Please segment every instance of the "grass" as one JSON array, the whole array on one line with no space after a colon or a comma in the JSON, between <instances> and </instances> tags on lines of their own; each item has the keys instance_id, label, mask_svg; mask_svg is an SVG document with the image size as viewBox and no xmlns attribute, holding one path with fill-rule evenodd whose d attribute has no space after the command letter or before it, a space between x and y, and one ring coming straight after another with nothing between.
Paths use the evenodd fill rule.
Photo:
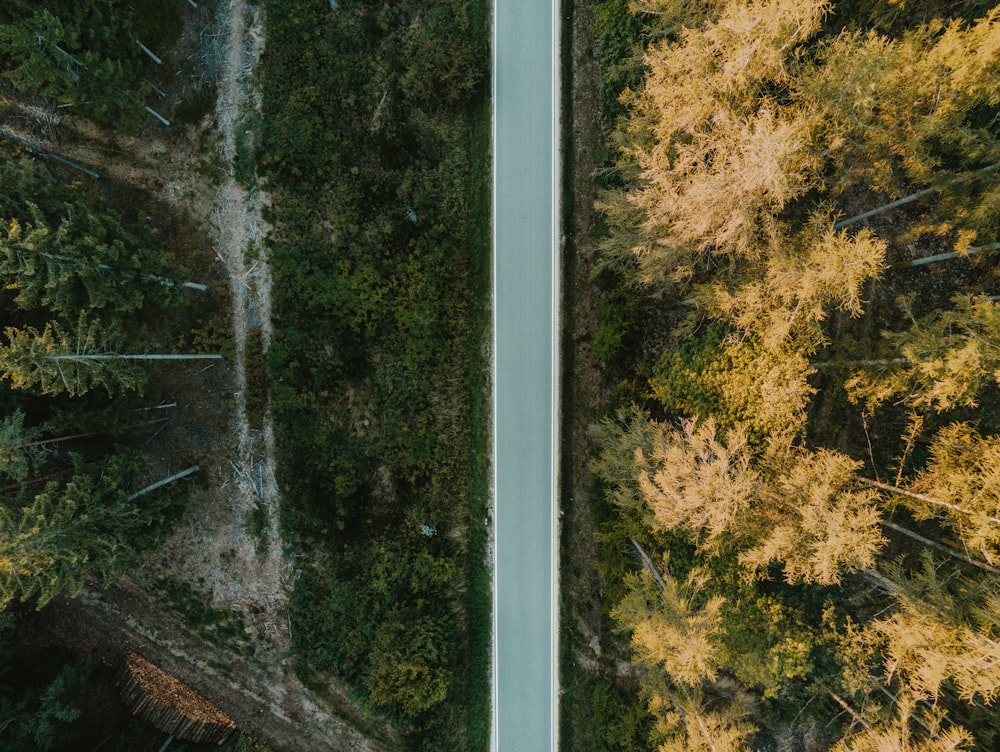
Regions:
<instances>
[{"instance_id":1,"label":"grass","mask_svg":"<svg viewBox=\"0 0 1000 752\"><path fill-rule=\"evenodd\" d=\"M251 657L255 651L254 645L246 640L245 626L239 615L232 611L214 608L208 602L208 595L189 583L179 580L165 579L155 583L152 589L155 594L168 604L168 610L180 614L186 623L207 640L217 645L234 648Z\"/></svg>"},{"instance_id":2,"label":"grass","mask_svg":"<svg viewBox=\"0 0 1000 752\"><path fill-rule=\"evenodd\" d=\"M470 526L468 586L466 605L468 614L469 664L470 687L463 695L468 720L468 750L487 750L489 743L491 720L491 691L489 683L492 634L492 573L486 564L487 530L479 521L485 519L490 496L491 410L491 383L489 369L482 359L490 338L491 310L489 305L491 286L491 230L492 197L491 101L484 92L469 115L469 143L470 163L469 186L470 210L468 219L473 288L470 328L468 386L471 402L470 419L472 444L469 454L469 508ZM478 0L472 3L473 21L472 27L478 31L477 48L489 49L489 14L487 2Z\"/></svg>"}]
</instances>

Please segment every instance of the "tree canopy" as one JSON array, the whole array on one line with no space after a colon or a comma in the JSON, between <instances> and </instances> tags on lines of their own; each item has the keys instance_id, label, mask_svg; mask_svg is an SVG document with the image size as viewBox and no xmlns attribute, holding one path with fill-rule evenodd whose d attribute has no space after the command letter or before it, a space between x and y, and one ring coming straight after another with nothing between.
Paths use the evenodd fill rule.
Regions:
<instances>
[{"instance_id":1,"label":"tree canopy","mask_svg":"<svg viewBox=\"0 0 1000 752\"><path fill-rule=\"evenodd\" d=\"M996 595L982 572L996 573L1000 516L993 480L997 436L996 302L988 291L995 261L965 251L990 247L999 228L997 195L1000 5L975 2L925 4L804 0L635 1L605 1L600 5L598 32L620 58L605 62L605 82L623 82L610 143L613 161L598 170L604 226L596 242L596 267L609 298L598 310L602 358L623 380L615 394L621 404L595 431L593 470L614 513L602 532L609 607L619 628L629 636L658 749L708 749L706 737L728 749L777 748L820 735L826 748L842 750L968 749L996 744ZM910 272L910 260L922 258L951 266Z\"/></svg>"}]
</instances>

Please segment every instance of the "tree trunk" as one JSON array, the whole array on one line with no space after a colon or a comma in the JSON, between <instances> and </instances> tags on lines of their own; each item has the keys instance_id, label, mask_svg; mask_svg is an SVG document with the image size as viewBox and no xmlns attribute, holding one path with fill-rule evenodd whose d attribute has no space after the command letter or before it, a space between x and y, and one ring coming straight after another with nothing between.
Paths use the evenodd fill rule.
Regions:
<instances>
[{"instance_id":1,"label":"tree trunk","mask_svg":"<svg viewBox=\"0 0 1000 752\"><path fill-rule=\"evenodd\" d=\"M170 360L203 360L207 359L218 360L225 359L221 354L106 354L74 355L54 355L46 356L48 360L85 361L110 360L136 360L147 361Z\"/></svg>"},{"instance_id":2,"label":"tree trunk","mask_svg":"<svg viewBox=\"0 0 1000 752\"><path fill-rule=\"evenodd\" d=\"M97 432L89 432L70 435L68 435L25 443L12 448L17 449L48 444L80 438L84 438L97 435Z\"/></svg>"},{"instance_id":3,"label":"tree trunk","mask_svg":"<svg viewBox=\"0 0 1000 752\"><path fill-rule=\"evenodd\" d=\"M834 229L840 229L857 223L890 210L913 202L943 189L948 186L964 182L976 176L1000 169L1000 162L958 177L945 183L927 188L910 195L855 216L834 223Z\"/></svg>"},{"instance_id":4,"label":"tree trunk","mask_svg":"<svg viewBox=\"0 0 1000 752\"><path fill-rule=\"evenodd\" d=\"M193 474L200 470L200 465L195 465L161 480L151 484L131 495L127 501L133 501L143 495L178 480Z\"/></svg>"},{"instance_id":5,"label":"tree trunk","mask_svg":"<svg viewBox=\"0 0 1000 752\"><path fill-rule=\"evenodd\" d=\"M891 522L885 521L880 521L882 526L909 537L923 544L936 549L948 555L972 565L983 570L996 574L1000 574L1000 569L989 564L972 558L954 548L922 536L915 532Z\"/></svg>"},{"instance_id":6,"label":"tree trunk","mask_svg":"<svg viewBox=\"0 0 1000 752\"><path fill-rule=\"evenodd\" d=\"M638 542L633 538L629 539L638 552L642 560L644 565L654 578L661 588L661 589L666 590L666 585L661 575L656 568L651 559L646 553Z\"/></svg>"},{"instance_id":7,"label":"tree trunk","mask_svg":"<svg viewBox=\"0 0 1000 752\"><path fill-rule=\"evenodd\" d=\"M892 265L891 268L904 269L937 262L983 253L990 253L1000 250L1000 243L996 243L991 245L970 248L963 252L951 252L934 255L916 259L910 261Z\"/></svg>"},{"instance_id":8,"label":"tree trunk","mask_svg":"<svg viewBox=\"0 0 1000 752\"><path fill-rule=\"evenodd\" d=\"M80 165L57 155L27 140L17 136L5 130L0 129L0 135L20 143L31 151L45 157L53 159L85 174L94 179L100 179L99 174Z\"/></svg>"},{"instance_id":9,"label":"tree trunk","mask_svg":"<svg viewBox=\"0 0 1000 752\"><path fill-rule=\"evenodd\" d=\"M830 689L824 686L823 687L832 698L846 711L851 715L853 719L861 725L867 730L871 729L870 724L842 698Z\"/></svg>"},{"instance_id":10,"label":"tree trunk","mask_svg":"<svg viewBox=\"0 0 1000 752\"><path fill-rule=\"evenodd\" d=\"M162 65L162 60L146 46L142 43L137 40L136 41L138 45L144 53L158 65Z\"/></svg>"},{"instance_id":11,"label":"tree trunk","mask_svg":"<svg viewBox=\"0 0 1000 752\"><path fill-rule=\"evenodd\" d=\"M855 475L853 477L856 481L875 488L921 501L937 506L943 507L972 516L976 513L953 504L895 486L887 484L861 476ZM1000 519L991 516L987 516L988 520L1000 524Z\"/></svg>"},{"instance_id":12,"label":"tree trunk","mask_svg":"<svg viewBox=\"0 0 1000 752\"><path fill-rule=\"evenodd\" d=\"M44 475L31 478L12 484L0 488L0 491L8 491L27 485L49 480L53 478L58 477L72 471L72 466L61 470L51 472Z\"/></svg>"}]
</instances>

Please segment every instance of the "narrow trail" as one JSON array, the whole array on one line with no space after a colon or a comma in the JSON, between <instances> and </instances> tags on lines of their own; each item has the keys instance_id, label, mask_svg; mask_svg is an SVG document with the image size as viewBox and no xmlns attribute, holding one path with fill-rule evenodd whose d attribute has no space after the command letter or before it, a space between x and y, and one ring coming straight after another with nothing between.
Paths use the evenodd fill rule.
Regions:
<instances>
[{"instance_id":1,"label":"narrow trail","mask_svg":"<svg viewBox=\"0 0 1000 752\"><path fill-rule=\"evenodd\" d=\"M273 429L269 407L264 407L261 425L252 426L247 403L247 352L256 336L262 353L266 353L271 337L271 273L262 245L269 228L261 216L268 199L259 189L242 186L235 175L238 144L236 132L247 112L260 107L259 97L249 80L265 44L259 15L243 0L231 0L220 8L227 37L225 62L220 77L216 110L221 153L225 172L212 220L217 234L216 254L226 270L231 290L235 383L233 419L237 453L232 462L232 529L227 537L235 554L233 564L242 571L239 579L227 583L216 575L210 582L216 600L239 606L251 606L264 613L267 623L277 627L269 636L281 648L290 643L282 616L293 566L284 556L278 521L279 490L276 482ZM264 517L262 541L248 540L249 517L255 512Z\"/></svg>"}]
</instances>

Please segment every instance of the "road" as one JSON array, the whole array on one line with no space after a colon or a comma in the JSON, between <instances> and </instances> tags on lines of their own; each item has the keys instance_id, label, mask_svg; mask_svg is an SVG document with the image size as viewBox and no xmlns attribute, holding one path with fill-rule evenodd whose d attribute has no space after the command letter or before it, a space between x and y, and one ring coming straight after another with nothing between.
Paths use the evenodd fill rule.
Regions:
<instances>
[{"instance_id":1,"label":"road","mask_svg":"<svg viewBox=\"0 0 1000 752\"><path fill-rule=\"evenodd\" d=\"M553 0L497 0L494 5L493 62L493 147L494 346L493 367L494 537L495 535L492 752L555 752L558 744L558 540L557 503L559 236L558 9Z\"/></svg>"}]
</instances>

